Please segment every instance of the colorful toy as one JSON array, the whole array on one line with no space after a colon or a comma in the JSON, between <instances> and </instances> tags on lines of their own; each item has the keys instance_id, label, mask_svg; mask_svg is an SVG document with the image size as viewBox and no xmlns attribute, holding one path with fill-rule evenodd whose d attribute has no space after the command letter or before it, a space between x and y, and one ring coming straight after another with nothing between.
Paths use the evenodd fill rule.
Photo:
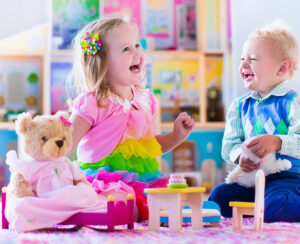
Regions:
<instances>
[{"instance_id":1,"label":"colorful toy","mask_svg":"<svg viewBox=\"0 0 300 244\"><path fill-rule=\"evenodd\" d=\"M203 201L202 212L203 219L203 223L208 223L210 226L215 227L219 226L220 218L220 208L218 204L212 201ZM185 223L191 223L191 219L192 213L191 208L188 206L184 206L182 212L183 218L182 222ZM167 211L161 211L160 214L160 222L163 223L168 223L168 215Z\"/></svg>"},{"instance_id":2,"label":"colorful toy","mask_svg":"<svg viewBox=\"0 0 300 244\"><path fill-rule=\"evenodd\" d=\"M242 221L243 215L254 215L254 228L257 230L262 230L263 228L264 214L264 204L265 182L265 175L263 171L264 170L259 169L256 174L255 177L255 202L235 202L233 201L228 204L232 207L233 207L233 219L232 217L233 225L233 230L240 230L242 227Z\"/></svg>"},{"instance_id":3,"label":"colorful toy","mask_svg":"<svg viewBox=\"0 0 300 244\"><path fill-rule=\"evenodd\" d=\"M81 213L77 213L58 225L107 225L107 231L114 231L114 227L118 225L123 225L127 224L128 229L134 229L134 199L132 194L128 194L127 206L123 201L119 201L115 203L112 196L108 196L107 207L107 212L103 213L87 212ZM2 187L2 229L9 229L9 224L4 214L6 205L6 187Z\"/></svg>"},{"instance_id":4,"label":"colorful toy","mask_svg":"<svg viewBox=\"0 0 300 244\"><path fill-rule=\"evenodd\" d=\"M187 188L188 185L186 184L186 180L183 175L177 174L171 174L169 180L168 184L168 188Z\"/></svg>"},{"instance_id":5,"label":"colorful toy","mask_svg":"<svg viewBox=\"0 0 300 244\"><path fill-rule=\"evenodd\" d=\"M193 229L199 229L203 227L202 210L203 194L205 191L205 187L191 187L187 188L172 189L166 188L148 188L144 191L149 195L147 195L149 211L149 230L154 231L158 231L160 226L160 214L162 207L168 211L169 219L169 227L170 231L180 232L182 227L182 206L187 205L191 207L192 213L191 220Z\"/></svg>"}]
</instances>

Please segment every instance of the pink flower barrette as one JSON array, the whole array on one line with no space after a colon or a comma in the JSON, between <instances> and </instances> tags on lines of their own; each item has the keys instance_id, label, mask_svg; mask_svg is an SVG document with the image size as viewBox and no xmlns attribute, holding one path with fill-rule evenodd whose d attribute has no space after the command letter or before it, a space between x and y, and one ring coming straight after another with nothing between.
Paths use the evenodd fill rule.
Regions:
<instances>
[{"instance_id":1,"label":"pink flower barrette","mask_svg":"<svg viewBox=\"0 0 300 244\"><path fill-rule=\"evenodd\" d=\"M91 32L87 32L85 33L84 33L81 39L81 40L80 44L84 54L91 55L93 55L97 53L100 49L101 43L98 34L93 35L93 33Z\"/></svg>"},{"instance_id":2,"label":"pink flower barrette","mask_svg":"<svg viewBox=\"0 0 300 244\"><path fill-rule=\"evenodd\" d=\"M62 116L59 117L59 118L66 126L71 127L72 125L72 123L67 120L67 119Z\"/></svg>"}]
</instances>

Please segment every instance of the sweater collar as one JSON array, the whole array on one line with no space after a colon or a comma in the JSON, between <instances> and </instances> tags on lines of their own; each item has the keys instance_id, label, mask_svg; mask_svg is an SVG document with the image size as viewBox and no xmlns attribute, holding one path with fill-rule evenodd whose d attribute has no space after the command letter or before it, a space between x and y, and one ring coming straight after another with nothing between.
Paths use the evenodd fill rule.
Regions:
<instances>
[{"instance_id":1,"label":"sweater collar","mask_svg":"<svg viewBox=\"0 0 300 244\"><path fill-rule=\"evenodd\" d=\"M263 101L267 99L272 96L283 96L285 95L292 89L288 81L289 80L286 80L280 83L271 90L269 94L264 97L262 97L255 91L250 92L247 97L248 98L250 97L256 100Z\"/></svg>"}]
</instances>

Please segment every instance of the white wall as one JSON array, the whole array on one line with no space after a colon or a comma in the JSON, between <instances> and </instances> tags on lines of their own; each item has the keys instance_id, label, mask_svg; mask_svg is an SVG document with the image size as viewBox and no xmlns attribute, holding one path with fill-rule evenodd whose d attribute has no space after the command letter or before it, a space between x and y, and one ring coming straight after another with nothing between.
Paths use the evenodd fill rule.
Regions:
<instances>
[{"instance_id":1,"label":"white wall","mask_svg":"<svg viewBox=\"0 0 300 244\"><path fill-rule=\"evenodd\" d=\"M0 0L0 39L14 34L27 29L48 21L49 13L49 0Z\"/></svg>"},{"instance_id":2,"label":"white wall","mask_svg":"<svg viewBox=\"0 0 300 244\"><path fill-rule=\"evenodd\" d=\"M274 20L280 18L285 20L289 24L292 30L297 39L299 47L300 45L300 0L231 0L232 44L232 52L233 86L233 96L236 97L246 92L239 74L238 69L243 42L244 42L249 34L256 29L266 24L270 23ZM300 92L300 70L295 75L291 82L297 91Z\"/></svg>"}]
</instances>

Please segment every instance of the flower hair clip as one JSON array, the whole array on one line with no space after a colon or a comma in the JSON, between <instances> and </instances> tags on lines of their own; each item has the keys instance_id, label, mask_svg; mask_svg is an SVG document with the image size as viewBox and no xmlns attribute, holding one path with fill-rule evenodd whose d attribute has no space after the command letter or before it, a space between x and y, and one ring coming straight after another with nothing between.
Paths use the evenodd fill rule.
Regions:
<instances>
[{"instance_id":1,"label":"flower hair clip","mask_svg":"<svg viewBox=\"0 0 300 244\"><path fill-rule=\"evenodd\" d=\"M93 55L97 53L100 49L101 43L98 34L95 34L94 37L92 32L87 32L85 33L84 33L81 39L81 40L80 44L84 54L91 55L91 54Z\"/></svg>"},{"instance_id":2,"label":"flower hair clip","mask_svg":"<svg viewBox=\"0 0 300 244\"><path fill-rule=\"evenodd\" d=\"M67 120L67 119L62 116L59 117L60 121L62 121L66 126L71 127L72 125L72 123Z\"/></svg>"}]
</instances>

